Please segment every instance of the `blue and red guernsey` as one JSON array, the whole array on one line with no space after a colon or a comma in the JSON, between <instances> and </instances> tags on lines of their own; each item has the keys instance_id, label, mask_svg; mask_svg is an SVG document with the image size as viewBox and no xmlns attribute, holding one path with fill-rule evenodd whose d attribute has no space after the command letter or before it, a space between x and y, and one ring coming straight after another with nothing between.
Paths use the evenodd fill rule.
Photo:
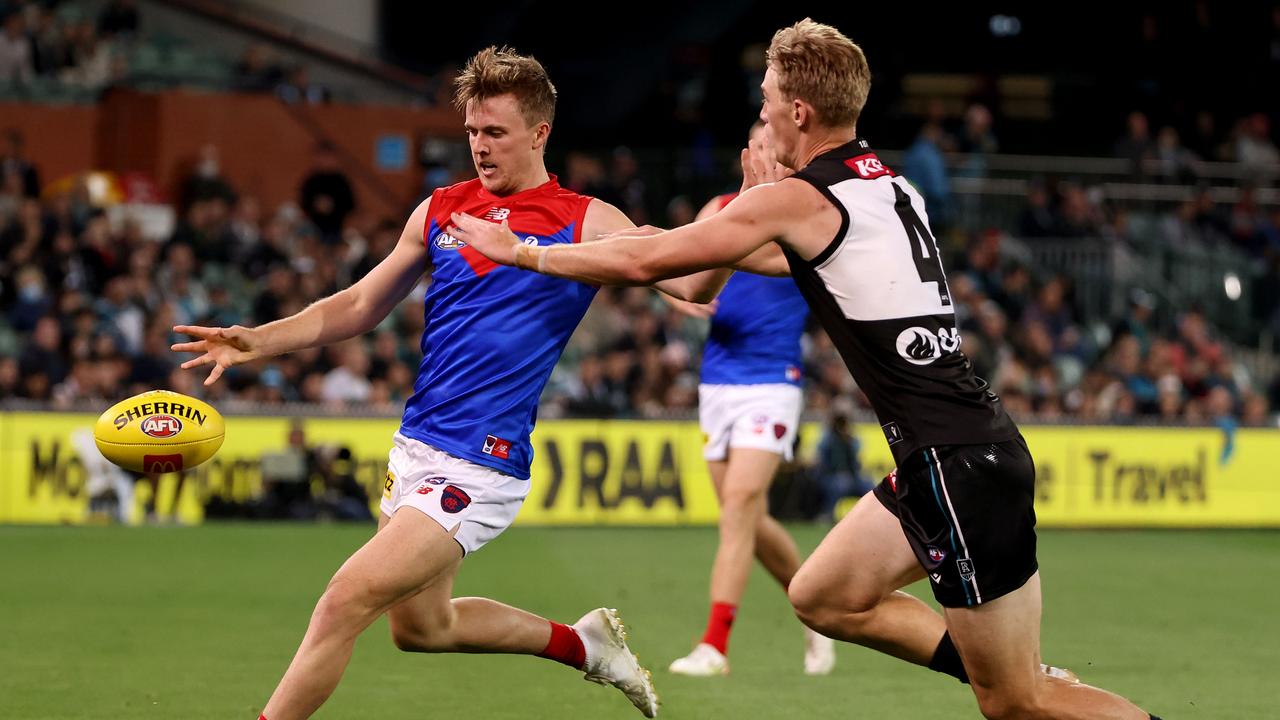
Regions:
<instances>
[{"instance_id":1,"label":"blue and red guernsey","mask_svg":"<svg viewBox=\"0 0 1280 720\"><path fill-rule=\"evenodd\" d=\"M513 232L527 244L547 245L579 242L586 211L592 199L560 187L554 175L548 183L507 197L494 196L477 179L434 191L424 238L432 267L431 282L424 301L425 327L421 342L422 358L412 397L407 401L400 432L448 453L522 479L528 479L533 452L529 437L534 427L539 397L564 347L597 292L594 286L495 264L448 233L451 213L462 212L494 222L506 221Z\"/></svg>"},{"instance_id":2,"label":"blue and red guernsey","mask_svg":"<svg viewBox=\"0 0 1280 720\"><path fill-rule=\"evenodd\" d=\"M740 272L732 276L720 294L718 308L712 319L710 331L704 350L701 374L701 383L739 385L783 383L801 385L801 338L809 310L806 302L791 278L776 278ZM737 194L729 194L720 197L722 209Z\"/></svg>"}]
</instances>

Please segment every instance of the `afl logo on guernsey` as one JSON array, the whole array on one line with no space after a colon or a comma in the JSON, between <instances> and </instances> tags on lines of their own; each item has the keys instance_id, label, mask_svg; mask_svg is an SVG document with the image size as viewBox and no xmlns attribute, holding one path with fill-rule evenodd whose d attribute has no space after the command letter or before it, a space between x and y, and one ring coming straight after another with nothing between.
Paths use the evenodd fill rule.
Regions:
<instances>
[{"instance_id":1,"label":"afl logo on guernsey","mask_svg":"<svg viewBox=\"0 0 1280 720\"><path fill-rule=\"evenodd\" d=\"M917 326L905 329L897 336L896 344L897 351L902 358L915 365L928 365L944 355L954 352L960 347L961 339L958 330L951 328L941 328L936 332Z\"/></svg>"},{"instance_id":2,"label":"afl logo on guernsey","mask_svg":"<svg viewBox=\"0 0 1280 720\"><path fill-rule=\"evenodd\" d=\"M442 232L436 237L435 244L439 249L446 250L456 250L465 247L466 243L459 240L446 232Z\"/></svg>"},{"instance_id":3,"label":"afl logo on guernsey","mask_svg":"<svg viewBox=\"0 0 1280 720\"><path fill-rule=\"evenodd\" d=\"M169 438L181 432L183 426L181 420L171 415L152 415L142 421L140 428L143 433L154 438Z\"/></svg>"}]
</instances>

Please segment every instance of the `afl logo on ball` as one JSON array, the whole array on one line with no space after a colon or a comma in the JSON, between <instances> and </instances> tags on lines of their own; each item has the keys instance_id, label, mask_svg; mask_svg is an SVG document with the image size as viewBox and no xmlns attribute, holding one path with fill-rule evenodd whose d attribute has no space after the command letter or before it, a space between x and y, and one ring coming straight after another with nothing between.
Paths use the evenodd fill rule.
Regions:
<instances>
[{"instance_id":1,"label":"afl logo on ball","mask_svg":"<svg viewBox=\"0 0 1280 720\"><path fill-rule=\"evenodd\" d=\"M447 485L443 491L440 500L441 506L444 511L450 513L456 513L466 508L470 504L471 499L465 491L453 485Z\"/></svg>"},{"instance_id":2,"label":"afl logo on ball","mask_svg":"<svg viewBox=\"0 0 1280 720\"><path fill-rule=\"evenodd\" d=\"M183 427L181 420L171 415L153 415L145 418L142 422L140 428L143 433L154 438L163 439L172 437L180 433Z\"/></svg>"}]
</instances>

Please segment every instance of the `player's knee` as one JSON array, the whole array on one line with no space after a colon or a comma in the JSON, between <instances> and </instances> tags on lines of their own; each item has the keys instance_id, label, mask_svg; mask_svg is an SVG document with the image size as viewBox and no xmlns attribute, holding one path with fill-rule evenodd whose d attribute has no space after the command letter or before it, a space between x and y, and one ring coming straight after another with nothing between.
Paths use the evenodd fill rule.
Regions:
<instances>
[{"instance_id":1,"label":"player's knee","mask_svg":"<svg viewBox=\"0 0 1280 720\"><path fill-rule=\"evenodd\" d=\"M987 720L1038 720L1044 716L1033 694L1027 693L1013 693L1006 691L998 691L975 684L974 691L977 698L980 710Z\"/></svg>"},{"instance_id":2,"label":"player's knee","mask_svg":"<svg viewBox=\"0 0 1280 720\"><path fill-rule=\"evenodd\" d=\"M811 575L806 574L803 567L793 578L787 590L789 600L797 616L806 626L821 631L818 626L826 624L830 611L828 596L823 590L822 584L813 581Z\"/></svg>"},{"instance_id":3,"label":"player's knee","mask_svg":"<svg viewBox=\"0 0 1280 720\"><path fill-rule=\"evenodd\" d=\"M366 616L376 612L369 592L358 583L352 582L336 577L330 583L318 602L313 615L313 621L326 628L343 626L365 620Z\"/></svg>"},{"instance_id":4,"label":"player's knee","mask_svg":"<svg viewBox=\"0 0 1280 720\"><path fill-rule=\"evenodd\" d=\"M393 643L400 651L426 653L451 651L455 648L452 636L453 619L452 606L437 608L408 618L402 613L392 613L389 619Z\"/></svg>"},{"instance_id":5,"label":"player's knee","mask_svg":"<svg viewBox=\"0 0 1280 720\"><path fill-rule=\"evenodd\" d=\"M721 504L723 512L745 512L765 508L765 488L745 487L733 484L726 484L721 493Z\"/></svg>"},{"instance_id":6,"label":"player's knee","mask_svg":"<svg viewBox=\"0 0 1280 720\"><path fill-rule=\"evenodd\" d=\"M845 588L833 587L802 568L793 579L788 589L788 597L798 618L808 627L818 632L829 635L835 633L842 637L858 636L860 629L870 617L870 611L875 608L877 601L870 598L863 599L848 593Z\"/></svg>"}]
</instances>

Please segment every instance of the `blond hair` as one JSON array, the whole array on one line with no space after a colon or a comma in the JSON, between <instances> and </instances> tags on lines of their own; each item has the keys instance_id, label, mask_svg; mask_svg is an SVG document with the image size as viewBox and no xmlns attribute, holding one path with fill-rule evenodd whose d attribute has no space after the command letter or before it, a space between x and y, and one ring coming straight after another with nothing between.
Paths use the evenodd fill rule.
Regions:
<instances>
[{"instance_id":1,"label":"blond hair","mask_svg":"<svg viewBox=\"0 0 1280 720\"><path fill-rule=\"evenodd\" d=\"M807 18L776 32L767 51L766 62L778 76L779 89L787 99L801 99L813 106L820 124L830 127L854 126L864 106L870 89L871 73L862 49L835 28Z\"/></svg>"},{"instance_id":2,"label":"blond hair","mask_svg":"<svg viewBox=\"0 0 1280 720\"><path fill-rule=\"evenodd\" d=\"M455 87L454 106L462 112L470 100L483 100L507 94L513 95L528 126L532 126L544 121L549 124L554 120L556 97L556 91L542 65L531 56L520 55L510 48L492 46L479 52L471 58L454 82Z\"/></svg>"}]
</instances>

